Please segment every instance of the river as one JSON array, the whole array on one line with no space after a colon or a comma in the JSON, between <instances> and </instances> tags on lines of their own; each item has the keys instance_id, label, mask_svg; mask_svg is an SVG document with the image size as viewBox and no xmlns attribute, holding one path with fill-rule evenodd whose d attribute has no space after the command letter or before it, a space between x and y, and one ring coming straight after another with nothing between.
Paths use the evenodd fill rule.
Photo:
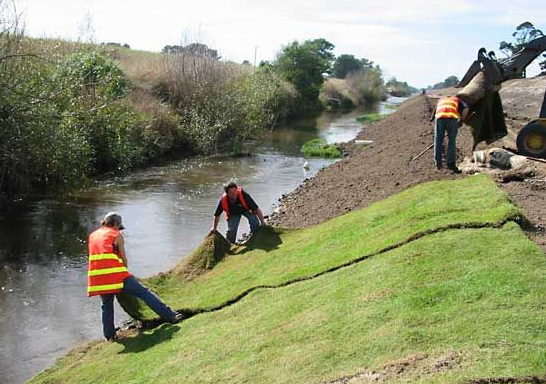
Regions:
<instances>
[{"instance_id":1,"label":"river","mask_svg":"<svg viewBox=\"0 0 546 384\"><path fill-rule=\"evenodd\" d=\"M277 129L255 142L246 144L246 148L256 155L244 157L197 157L175 161L122 176L97 179L92 187L74 197L61 200L42 198L16 208L13 212L0 218L0 384L23 383L79 343L101 338L100 298L86 298L87 235L99 225L101 218L107 211L119 211L123 217L130 271L138 277L147 277L170 269L199 244L212 225L212 215L222 191L222 184L233 177L249 192L266 214L271 213L282 195L297 188L305 178L311 177L333 160L309 159L309 171L302 168L305 161L300 152L301 143L320 136L331 143L348 141L354 138L362 126L354 118L363 112L355 111L347 114L325 113L315 120ZM388 106L403 101L393 98L373 108L371 112L388 113L392 111ZM116 324L127 316L116 306ZM242 220L238 235L249 230L246 220ZM225 233L225 221L221 219L220 231Z\"/></svg>"}]
</instances>

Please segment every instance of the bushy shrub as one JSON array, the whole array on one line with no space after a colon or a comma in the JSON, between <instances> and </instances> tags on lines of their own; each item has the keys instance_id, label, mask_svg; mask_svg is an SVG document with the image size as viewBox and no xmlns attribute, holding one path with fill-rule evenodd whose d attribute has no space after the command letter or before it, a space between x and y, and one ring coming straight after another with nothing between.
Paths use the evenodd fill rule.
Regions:
<instances>
[{"instance_id":1,"label":"bushy shrub","mask_svg":"<svg viewBox=\"0 0 546 384\"><path fill-rule=\"evenodd\" d=\"M169 103L180 116L183 136L188 138L190 147L201 153L208 153L226 150L236 151L241 141L255 136L264 128L270 128L279 118L283 118L288 112L289 106L295 95L294 89L272 71L249 68L233 63L225 63L200 56L196 56L184 52L176 54L165 54L164 65L165 72L162 80L155 88L161 98Z\"/></svg>"},{"instance_id":2,"label":"bushy shrub","mask_svg":"<svg viewBox=\"0 0 546 384\"><path fill-rule=\"evenodd\" d=\"M15 30L0 29L0 43L2 54L0 69L0 142L0 198L21 198L35 188L58 189L79 185L88 168L91 149L82 133L60 125L60 113L56 102L63 92L62 88L52 75L55 68L55 59L52 55L46 60L32 50L32 43Z\"/></svg>"},{"instance_id":3,"label":"bushy shrub","mask_svg":"<svg viewBox=\"0 0 546 384\"><path fill-rule=\"evenodd\" d=\"M348 87L346 80L329 78L323 84L319 98L320 102L327 108L335 109L336 108L348 109L353 108L360 104L359 100L357 98Z\"/></svg>"},{"instance_id":4,"label":"bushy shrub","mask_svg":"<svg viewBox=\"0 0 546 384\"><path fill-rule=\"evenodd\" d=\"M294 115L308 115L313 114L320 110L319 95L324 79L324 74L328 72L334 57L332 52L334 45L324 39L316 39L314 40L307 40L302 43L295 41L284 47L278 54L273 66L274 70L278 73L285 79L293 84L298 93L295 102Z\"/></svg>"},{"instance_id":5,"label":"bushy shrub","mask_svg":"<svg viewBox=\"0 0 546 384\"><path fill-rule=\"evenodd\" d=\"M59 124L62 129L69 129L79 133L88 142L91 149L91 172L95 173L107 171L114 169L123 170L129 169L143 162L141 130L142 123L133 109L120 101L127 93L128 85L123 72L114 61L97 52L73 54L59 64L53 78L60 83L62 92L56 100L61 118Z\"/></svg>"},{"instance_id":6,"label":"bushy shrub","mask_svg":"<svg viewBox=\"0 0 546 384\"><path fill-rule=\"evenodd\" d=\"M351 93L355 95L360 105L370 105L382 99L385 93L385 89L382 77L381 70L377 68L371 68L349 73L346 78L347 85Z\"/></svg>"}]
</instances>

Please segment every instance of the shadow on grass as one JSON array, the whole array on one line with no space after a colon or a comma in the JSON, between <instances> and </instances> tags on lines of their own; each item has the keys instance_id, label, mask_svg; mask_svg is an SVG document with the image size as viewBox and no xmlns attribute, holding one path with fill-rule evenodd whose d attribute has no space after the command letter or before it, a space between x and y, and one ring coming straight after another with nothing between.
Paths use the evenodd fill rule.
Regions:
<instances>
[{"instance_id":1,"label":"shadow on grass","mask_svg":"<svg viewBox=\"0 0 546 384\"><path fill-rule=\"evenodd\" d=\"M255 233L250 240L246 245L238 254L243 254L250 251L258 249L268 252L279 248L280 244L282 244L282 240L280 236L283 230L281 228L265 225L258 228Z\"/></svg>"},{"instance_id":2,"label":"shadow on grass","mask_svg":"<svg viewBox=\"0 0 546 384\"><path fill-rule=\"evenodd\" d=\"M172 339L175 333L181 331L179 326L169 324L155 329L153 332L140 334L138 336L119 340L117 342L125 347L119 354L132 353L139 353L151 348L158 344Z\"/></svg>"}]
</instances>

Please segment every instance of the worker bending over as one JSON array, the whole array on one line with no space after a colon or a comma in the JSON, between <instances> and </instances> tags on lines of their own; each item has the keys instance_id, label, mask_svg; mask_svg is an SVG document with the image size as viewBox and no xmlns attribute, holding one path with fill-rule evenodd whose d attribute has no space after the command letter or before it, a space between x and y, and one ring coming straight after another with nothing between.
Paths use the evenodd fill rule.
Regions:
<instances>
[{"instance_id":1,"label":"worker bending over","mask_svg":"<svg viewBox=\"0 0 546 384\"><path fill-rule=\"evenodd\" d=\"M450 97L440 98L435 109L432 114L430 120L435 120L434 157L437 170L442 168L442 154L444 137L447 132L448 144L446 154L446 167L455 173L462 173L456 165L456 140L458 129L466 119L469 111L469 106L457 96Z\"/></svg>"},{"instance_id":2,"label":"worker bending over","mask_svg":"<svg viewBox=\"0 0 546 384\"><path fill-rule=\"evenodd\" d=\"M242 215L246 217L249 223L251 234L261 225L265 224L263 214L261 210L249 194L244 191L242 187L238 187L236 183L232 181L224 186L224 192L218 203L214 216L213 226L211 232L217 231L220 215L225 211L228 228L226 234L226 239L232 243L236 243L236 237L239 224Z\"/></svg>"}]
</instances>

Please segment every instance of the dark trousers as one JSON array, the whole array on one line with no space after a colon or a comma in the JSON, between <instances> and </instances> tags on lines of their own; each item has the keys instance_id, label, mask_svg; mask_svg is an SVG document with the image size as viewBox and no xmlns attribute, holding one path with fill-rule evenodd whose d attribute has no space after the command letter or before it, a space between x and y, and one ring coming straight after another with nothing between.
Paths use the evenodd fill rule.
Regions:
<instances>
[{"instance_id":1,"label":"dark trousers","mask_svg":"<svg viewBox=\"0 0 546 384\"><path fill-rule=\"evenodd\" d=\"M442 156L444 137L447 132L448 144L446 154L446 164L449 166L455 166L456 160L456 140L459 124L457 119L449 118L445 118L441 119L436 119L435 122L434 157L436 165L442 165Z\"/></svg>"},{"instance_id":2,"label":"dark trousers","mask_svg":"<svg viewBox=\"0 0 546 384\"><path fill-rule=\"evenodd\" d=\"M228 227L226 234L226 239L232 243L235 243L239 224L241 217L240 215L230 215L227 225ZM243 212L242 216L244 216L248 219L250 227L250 231L253 232L259 227L259 220L256 215L249 212Z\"/></svg>"},{"instance_id":3,"label":"dark trousers","mask_svg":"<svg viewBox=\"0 0 546 384\"><path fill-rule=\"evenodd\" d=\"M154 312L167 321L171 322L175 319L176 313L152 292L138 281L133 275L125 279L124 282L123 292L136 297L144 301ZM102 315L103 333L106 339L109 339L115 336L114 315L114 300L115 294L108 294L106 295L101 295L102 305Z\"/></svg>"}]
</instances>

